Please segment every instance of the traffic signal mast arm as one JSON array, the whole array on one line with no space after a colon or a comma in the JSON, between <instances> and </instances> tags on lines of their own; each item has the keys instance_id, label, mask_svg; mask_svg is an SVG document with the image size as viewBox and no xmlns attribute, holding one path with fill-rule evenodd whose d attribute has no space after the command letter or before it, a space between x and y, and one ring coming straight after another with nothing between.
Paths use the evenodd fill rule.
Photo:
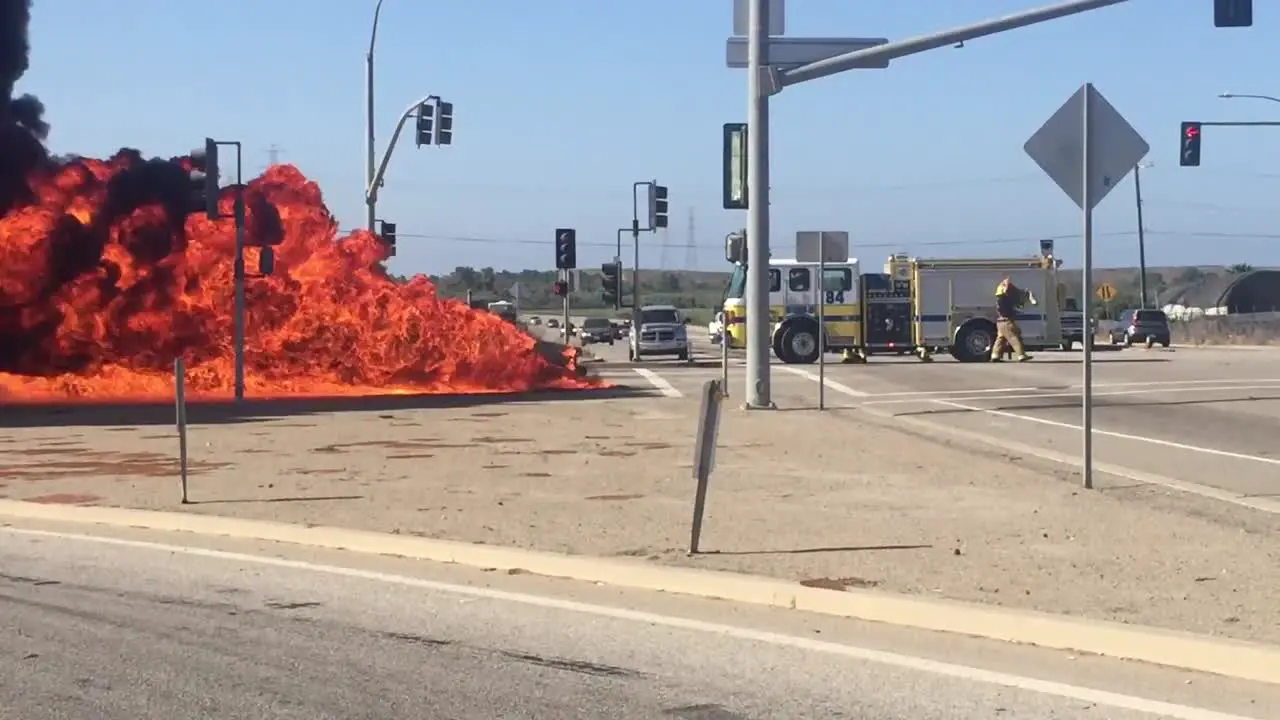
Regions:
<instances>
[{"instance_id":1,"label":"traffic signal mast arm","mask_svg":"<svg viewBox=\"0 0 1280 720\"><path fill-rule=\"evenodd\" d=\"M1180 165L1187 167L1195 167L1201 165L1201 149L1203 138L1202 128L1211 126L1228 127L1271 127L1280 126L1280 121L1214 121L1202 122L1186 121L1181 124L1180 137Z\"/></svg>"},{"instance_id":2,"label":"traffic signal mast arm","mask_svg":"<svg viewBox=\"0 0 1280 720\"><path fill-rule=\"evenodd\" d=\"M429 103L436 96L427 96L407 107L400 117L370 185L366 190L366 203L376 203L378 196L378 191L381 185L391 157L406 122L421 106Z\"/></svg>"}]
</instances>

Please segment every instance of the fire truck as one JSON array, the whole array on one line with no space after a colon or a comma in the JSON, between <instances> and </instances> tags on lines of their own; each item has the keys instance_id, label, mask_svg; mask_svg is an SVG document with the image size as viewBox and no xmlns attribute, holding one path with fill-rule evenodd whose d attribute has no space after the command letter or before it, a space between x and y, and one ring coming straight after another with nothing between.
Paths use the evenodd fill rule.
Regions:
<instances>
[{"instance_id":1,"label":"fire truck","mask_svg":"<svg viewBox=\"0 0 1280 720\"><path fill-rule=\"evenodd\" d=\"M1056 275L1060 262L1050 255L1014 258L932 259L911 258L901 253L888 259L885 274L910 291L912 345L924 359L936 352L947 352L960 362L988 361L996 335L996 287L1006 276L1016 287L1030 292L1035 302L1019 309L1017 318L1025 346L1029 351L1064 346L1068 342L1063 334L1060 304L1062 291Z\"/></svg>"},{"instance_id":2,"label":"fire truck","mask_svg":"<svg viewBox=\"0 0 1280 720\"><path fill-rule=\"evenodd\" d=\"M827 351L841 353L845 362L861 362L876 354L913 354L926 362L941 351L961 362L987 361L996 336L995 287L1007 276L1017 287L1030 291L1037 302L1019 311L1018 321L1027 350L1067 346L1062 327L1062 291L1056 275L1061 262L1049 254L1016 258L928 259L899 254L889 257L882 273L861 273L858 260L826 264L822 284L817 283L818 264L771 258L769 264L770 341L776 357L788 364L816 363L819 350L816 302L824 302ZM748 265L741 236L732 236L725 255L735 266L722 307L725 336L730 348L746 348L746 277Z\"/></svg>"}]
</instances>

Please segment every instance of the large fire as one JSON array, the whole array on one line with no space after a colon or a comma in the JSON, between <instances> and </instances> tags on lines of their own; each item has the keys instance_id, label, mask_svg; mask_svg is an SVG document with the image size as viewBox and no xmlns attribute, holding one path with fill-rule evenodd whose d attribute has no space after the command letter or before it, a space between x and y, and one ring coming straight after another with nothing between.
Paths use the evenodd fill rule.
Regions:
<instances>
[{"instance_id":1,"label":"large fire","mask_svg":"<svg viewBox=\"0 0 1280 720\"><path fill-rule=\"evenodd\" d=\"M190 213L189 158L146 160L137 151L123 150L109 160L50 158L43 142L49 130L38 98L13 93L29 64L30 0L0 0L0 403L61 400L138 400L172 397L174 358L183 357L192 396L224 397L233 393L234 221ZM244 187L249 268L252 273L264 243L273 244L277 259L274 273L247 279L245 394L260 397L428 393L483 393L585 388L593 383L578 376L574 351L547 348L499 317L439 296L423 276L399 285L382 268L387 252L380 240L363 230L340 238L337 224L323 203L319 188L292 166L276 166ZM232 216L235 190L221 191L221 214Z\"/></svg>"},{"instance_id":2,"label":"large fire","mask_svg":"<svg viewBox=\"0 0 1280 720\"><path fill-rule=\"evenodd\" d=\"M182 178L186 161L144 161L136 152L124 151L107 161L79 159L33 172L27 179L34 199L0 216L0 397L5 401L60 399L140 399L172 396L174 357L183 357L189 368L188 383L193 395L227 395L234 387L232 332L234 231L232 190L222 193L222 220L210 221L203 213L187 216L166 206L163 194L147 196L163 176ZM426 277L398 285L383 271L384 245L365 230L341 237L316 185L291 166L275 166L247 185L247 241L246 395L261 396L407 393L473 393L582 388L590 383L576 375L574 355L548 357L533 339L496 315L472 309L460 301L440 298ZM279 241L273 275L255 276L260 243Z\"/></svg>"}]
</instances>

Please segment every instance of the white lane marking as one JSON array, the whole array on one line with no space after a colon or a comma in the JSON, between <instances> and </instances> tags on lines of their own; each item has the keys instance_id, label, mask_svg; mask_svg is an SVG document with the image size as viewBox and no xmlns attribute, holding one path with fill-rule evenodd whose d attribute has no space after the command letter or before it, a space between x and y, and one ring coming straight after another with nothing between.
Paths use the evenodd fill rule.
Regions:
<instances>
[{"instance_id":1,"label":"white lane marking","mask_svg":"<svg viewBox=\"0 0 1280 720\"><path fill-rule=\"evenodd\" d=\"M1095 462L1095 469L1106 474L1144 484L1152 485L1274 514L1280 514L1280 502L1265 496L1243 494L1208 485L1179 480L1104 462ZM1038 457L1076 469L1079 465L1079 456L1066 454L1046 449L1040 445L1030 445L1011 441L1007 439L902 415L896 415L870 407L867 412L897 423L905 424L927 432L942 432L952 437L956 437L1024 455Z\"/></svg>"},{"instance_id":2,"label":"white lane marking","mask_svg":"<svg viewBox=\"0 0 1280 720\"><path fill-rule=\"evenodd\" d=\"M670 398L679 398L683 397L683 393L678 390L669 382L655 372L646 368L633 368L634 372L646 380L652 385L664 396Z\"/></svg>"},{"instance_id":3,"label":"white lane marking","mask_svg":"<svg viewBox=\"0 0 1280 720\"><path fill-rule=\"evenodd\" d=\"M960 393L942 398L933 396L864 401L864 405L909 404L931 402L942 399L957 401L991 401L1066 398L1079 398L1081 393L1078 389L1073 392L1041 392L1021 394L997 394L981 395ZM1247 390L1280 390L1280 385L1234 385L1181 387L1173 388L1147 387L1125 390L1106 390L1092 393L1094 397L1202 392L1242 391Z\"/></svg>"},{"instance_id":4,"label":"white lane marking","mask_svg":"<svg viewBox=\"0 0 1280 720\"><path fill-rule=\"evenodd\" d=\"M1094 427L1093 434L1140 442L1176 449L1235 459L1280 466L1280 459L1269 458L1239 453L1127 433L1103 430ZM929 402L964 410L988 414L1009 419L1031 422L1064 429L1082 430L1081 426L1070 423L1052 420L1001 410L990 409L939 399L931 399Z\"/></svg>"},{"instance_id":5,"label":"white lane marking","mask_svg":"<svg viewBox=\"0 0 1280 720\"><path fill-rule=\"evenodd\" d=\"M827 388L850 397L860 398L868 396L868 393L856 390L839 382L826 377L823 383ZM779 368L790 373L809 380L816 383L820 381L820 377L816 373L796 367L785 365L781 365Z\"/></svg>"},{"instance_id":6,"label":"white lane marking","mask_svg":"<svg viewBox=\"0 0 1280 720\"><path fill-rule=\"evenodd\" d=\"M386 573L271 557L152 542L70 533L0 527L0 531L10 534L94 543L326 574L501 602L508 602L542 608L717 635L748 641L821 653L968 681L1000 686L1182 720L1262 720L1199 708L1087 688L873 649L678 617L513 592L434 581Z\"/></svg>"},{"instance_id":7,"label":"white lane marking","mask_svg":"<svg viewBox=\"0 0 1280 720\"><path fill-rule=\"evenodd\" d=\"M1070 385L1028 386L997 388L983 388L892 392L886 393L875 393L870 396L878 398L951 396L956 395L1013 393L1018 392L1024 393L1078 389L1082 387L1079 383ZM1280 384L1280 378L1219 378L1212 379L1165 381L1113 382L1097 382L1093 384L1095 388L1115 388L1136 387L1149 388L1191 386L1221 383L1241 383Z\"/></svg>"}]
</instances>

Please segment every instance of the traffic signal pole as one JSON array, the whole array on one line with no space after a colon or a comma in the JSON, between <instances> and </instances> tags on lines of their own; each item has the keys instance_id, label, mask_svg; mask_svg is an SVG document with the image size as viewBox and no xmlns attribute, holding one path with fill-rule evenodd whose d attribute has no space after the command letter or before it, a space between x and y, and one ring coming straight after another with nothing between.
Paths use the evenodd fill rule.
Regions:
<instances>
[{"instance_id":1,"label":"traffic signal pole","mask_svg":"<svg viewBox=\"0 0 1280 720\"><path fill-rule=\"evenodd\" d=\"M617 244L614 259L618 266L618 290L619 300L618 305L620 306L623 301L624 293L623 273L622 268L621 257L622 235L630 230L627 228L621 228L617 230L616 238Z\"/></svg>"},{"instance_id":2,"label":"traffic signal pole","mask_svg":"<svg viewBox=\"0 0 1280 720\"><path fill-rule=\"evenodd\" d=\"M638 191L641 187L650 184L642 181L633 183L633 216L631 230L633 245L634 260L632 276L632 322L635 323L639 315L640 302L638 273L639 269L639 241L640 233Z\"/></svg>"},{"instance_id":3,"label":"traffic signal pole","mask_svg":"<svg viewBox=\"0 0 1280 720\"><path fill-rule=\"evenodd\" d=\"M772 408L770 381L770 325L768 307L768 260L770 256L769 219L769 98L791 86L941 48L948 48L963 42L1123 3L1130 0L1072 0L927 35L919 36L838 55L788 69L774 67L769 64L769 0L749 0L747 45L748 107L747 157L748 188L746 322L747 335L746 408Z\"/></svg>"},{"instance_id":4,"label":"traffic signal pole","mask_svg":"<svg viewBox=\"0 0 1280 720\"><path fill-rule=\"evenodd\" d=\"M747 257L745 299L746 360L744 408L755 409L775 408L771 398L770 356L769 259L770 231L769 194L769 123L770 95L777 91L768 86L769 78L765 73L772 73L768 58L769 0L750 0L748 6L748 99L747 170L748 178Z\"/></svg>"},{"instance_id":5,"label":"traffic signal pole","mask_svg":"<svg viewBox=\"0 0 1280 720\"><path fill-rule=\"evenodd\" d=\"M235 242L234 275L234 339L234 393L236 402L243 402L245 395L246 286L246 268L244 256L246 218L242 169L242 151L239 141L227 144L234 145L236 153L236 189L234 201Z\"/></svg>"},{"instance_id":6,"label":"traffic signal pole","mask_svg":"<svg viewBox=\"0 0 1280 720\"><path fill-rule=\"evenodd\" d=\"M572 292L570 285L570 270L563 270L562 275L566 290L563 296L563 325L565 336L565 346L572 346L572 341L571 322L570 318L571 308L570 296Z\"/></svg>"}]
</instances>

